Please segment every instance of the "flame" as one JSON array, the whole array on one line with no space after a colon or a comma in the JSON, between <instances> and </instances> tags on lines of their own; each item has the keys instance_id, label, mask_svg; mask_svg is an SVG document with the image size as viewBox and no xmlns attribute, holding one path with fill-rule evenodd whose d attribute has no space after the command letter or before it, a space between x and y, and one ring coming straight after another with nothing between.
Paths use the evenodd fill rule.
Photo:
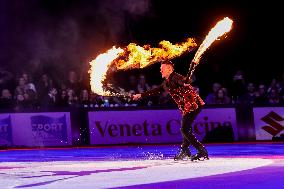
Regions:
<instances>
[{"instance_id":1,"label":"flame","mask_svg":"<svg viewBox=\"0 0 284 189\"><path fill-rule=\"evenodd\" d=\"M144 45L143 47L139 46L134 43L130 43L125 49L118 59L114 60L114 64L115 64L117 69L119 70L123 69L123 70L127 69L138 68L144 68L156 62L158 62L169 59L172 59L179 56L187 51L193 47L197 46L197 45L192 38L188 38L186 41L180 44L175 44L175 45L169 42L164 40L159 43L160 47L161 48L152 48L148 45Z\"/></svg>"},{"instance_id":2,"label":"flame","mask_svg":"<svg viewBox=\"0 0 284 189\"><path fill-rule=\"evenodd\" d=\"M106 96L111 95L110 92L106 91L104 91L102 81L104 81L106 77L106 74L113 60L117 58L117 56L124 51L120 48L113 47L110 49L105 53L98 55L95 59L90 62L91 67L89 71L90 77L91 90L95 93L100 95L104 95Z\"/></svg>"},{"instance_id":3,"label":"flame","mask_svg":"<svg viewBox=\"0 0 284 189\"><path fill-rule=\"evenodd\" d=\"M231 30L233 21L227 17L225 17L225 18L217 23L210 31L198 49L193 59L193 62L197 64L198 64L200 60L202 55L208 48L213 42L223 35Z\"/></svg>"},{"instance_id":4,"label":"flame","mask_svg":"<svg viewBox=\"0 0 284 189\"><path fill-rule=\"evenodd\" d=\"M159 44L161 48L152 48L148 45L145 45L142 47L131 42L128 46L123 49L114 47L110 49L105 53L98 55L95 59L90 62L91 67L89 71L91 80L90 82L92 91L97 94L106 96L113 95L118 95L104 89L102 84L106 77L107 72L112 65L117 70L123 70L135 68L144 68L156 62L159 62L167 59L171 59L179 56L197 45L192 38L188 38L186 41L180 44L173 44L168 41L161 41Z\"/></svg>"}]
</instances>

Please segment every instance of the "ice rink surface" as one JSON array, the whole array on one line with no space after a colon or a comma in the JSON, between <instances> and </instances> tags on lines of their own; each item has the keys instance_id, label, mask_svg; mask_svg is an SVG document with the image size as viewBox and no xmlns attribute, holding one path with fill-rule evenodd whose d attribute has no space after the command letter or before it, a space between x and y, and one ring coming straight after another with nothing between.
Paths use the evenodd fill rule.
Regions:
<instances>
[{"instance_id":1,"label":"ice rink surface","mask_svg":"<svg viewBox=\"0 0 284 189\"><path fill-rule=\"evenodd\" d=\"M76 189L107 188L220 188L281 188L284 184L284 143L251 143L249 144L211 144L206 145L210 156L210 160L192 162L188 160L176 162L172 160L179 146L169 145L154 146L108 147L82 148L40 149L24 149L4 150L0 151L0 189L12 188L59 189L72 188Z\"/></svg>"}]
</instances>

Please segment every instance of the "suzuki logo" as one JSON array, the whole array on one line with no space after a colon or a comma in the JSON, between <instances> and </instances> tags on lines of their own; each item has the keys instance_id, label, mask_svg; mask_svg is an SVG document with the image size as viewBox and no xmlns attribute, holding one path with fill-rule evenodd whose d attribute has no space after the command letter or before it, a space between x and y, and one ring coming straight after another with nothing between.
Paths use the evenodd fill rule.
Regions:
<instances>
[{"instance_id":1,"label":"suzuki logo","mask_svg":"<svg viewBox=\"0 0 284 189\"><path fill-rule=\"evenodd\" d=\"M277 135L279 133L283 130L284 130L284 128L279 122L283 121L284 119L284 118L279 115L276 113L272 111L270 113L260 119L268 124L267 126L263 126L262 129L269 133L273 136Z\"/></svg>"}]
</instances>

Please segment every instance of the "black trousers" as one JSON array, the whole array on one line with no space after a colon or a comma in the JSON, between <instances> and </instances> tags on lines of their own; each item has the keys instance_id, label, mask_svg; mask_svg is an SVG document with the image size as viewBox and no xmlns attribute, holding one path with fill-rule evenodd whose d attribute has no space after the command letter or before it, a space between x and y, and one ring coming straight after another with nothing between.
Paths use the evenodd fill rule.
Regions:
<instances>
[{"instance_id":1,"label":"black trousers","mask_svg":"<svg viewBox=\"0 0 284 189\"><path fill-rule=\"evenodd\" d=\"M196 148L199 152L205 149L205 147L198 141L193 132L192 128L192 124L199 113L200 113L201 109L202 108L199 108L194 111L188 113L182 116L181 132L183 139L183 141L181 147L183 149L187 148L191 145Z\"/></svg>"}]
</instances>

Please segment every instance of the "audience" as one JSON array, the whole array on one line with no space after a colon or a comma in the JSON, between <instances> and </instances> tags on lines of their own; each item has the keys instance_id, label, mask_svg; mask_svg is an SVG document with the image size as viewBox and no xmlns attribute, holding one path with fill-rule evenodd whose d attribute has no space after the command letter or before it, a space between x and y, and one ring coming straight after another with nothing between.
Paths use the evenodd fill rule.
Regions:
<instances>
[{"instance_id":1,"label":"audience","mask_svg":"<svg viewBox=\"0 0 284 189\"><path fill-rule=\"evenodd\" d=\"M87 108L108 107L131 106L170 106L174 105L173 101L170 95L166 92L161 93L160 95L142 99L138 102L126 97L105 97L92 93L86 86L89 84L83 83L79 80L75 71L71 70L67 73L68 77L67 81L58 80L47 73L43 72L36 83L32 82L32 74L24 72L15 78L13 74L0 68L0 85L1 89L0 106L1 109L14 109L15 111L39 109L44 109L62 107L83 107ZM211 92L205 96L205 102L209 105L216 105L220 106L238 103L245 104L249 104L258 106L277 105L284 105L284 72L281 81L276 78L272 78L270 84L260 83L256 89L256 83L252 82L246 83L242 69L238 71L233 75L231 83L224 86L217 82L212 84ZM121 94L132 94L141 93L158 86L148 82L145 74L129 75L128 83L117 86L118 90ZM193 86L199 94L200 87L194 83ZM17 80L16 86L11 84L13 80ZM207 91L202 86L201 90ZM229 87L229 92L226 88Z\"/></svg>"}]
</instances>

